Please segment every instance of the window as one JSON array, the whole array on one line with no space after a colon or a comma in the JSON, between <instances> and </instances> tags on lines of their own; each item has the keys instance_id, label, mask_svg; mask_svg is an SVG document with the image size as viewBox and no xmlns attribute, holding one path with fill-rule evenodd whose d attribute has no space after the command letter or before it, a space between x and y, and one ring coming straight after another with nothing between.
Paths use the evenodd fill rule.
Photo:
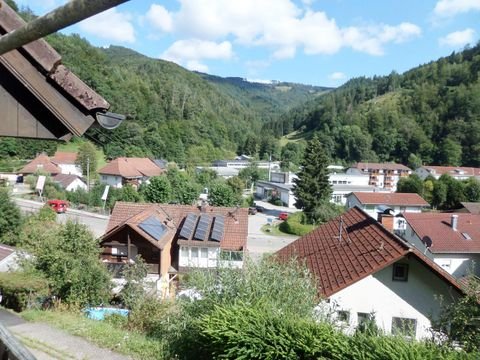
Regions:
<instances>
[{"instance_id":1,"label":"window","mask_svg":"<svg viewBox=\"0 0 480 360\"><path fill-rule=\"evenodd\" d=\"M208 258L208 249L206 248L201 248L201 255L200 253L201 258L205 258L204 259Z\"/></svg>"},{"instance_id":2,"label":"window","mask_svg":"<svg viewBox=\"0 0 480 360\"><path fill-rule=\"evenodd\" d=\"M350 312L348 311L339 310L341 311L337 311L337 320L344 323L349 323L350 319Z\"/></svg>"},{"instance_id":3,"label":"window","mask_svg":"<svg viewBox=\"0 0 480 360\"><path fill-rule=\"evenodd\" d=\"M187 247L183 247L183 245L180 250L180 256L184 258L188 258L189 252Z\"/></svg>"},{"instance_id":4,"label":"window","mask_svg":"<svg viewBox=\"0 0 480 360\"><path fill-rule=\"evenodd\" d=\"M198 248L194 247L192 247L191 250L191 258L194 259L198 258Z\"/></svg>"},{"instance_id":5,"label":"window","mask_svg":"<svg viewBox=\"0 0 480 360\"><path fill-rule=\"evenodd\" d=\"M408 264L395 263L393 266L393 271L392 280L395 281L408 281Z\"/></svg>"},{"instance_id":6,"label":"window","mask_svg":"<svg viewBox=\"0 0 480 360\"><path fill-rule=\"evenodd\" d=\"M112 255L123 256L127 256L127 246L119 246L115 247L112 247Z\"/></svg>"},{"instance_id":7,"label":"window","mask_svg":"<svg viewBox=\"0 0 480 360\"><path fill-rule=\"evenodd\" d=\"M398 335L402 336L415 337L416 335L417 320L408 318L393 317L392 320L392 324L391 331L393 335Z\"/></svg>"},{"instance_id":8,"label":"window","mask_svg":"<svg viewBox=\"0 0 480 360\"><path fill-rule=\"evenodd\" d=\"M357 315L357 321L358 325L361 325L369 321L373 318L371 314L369 313L358 312Z\"/></svg>"}]
</instances>

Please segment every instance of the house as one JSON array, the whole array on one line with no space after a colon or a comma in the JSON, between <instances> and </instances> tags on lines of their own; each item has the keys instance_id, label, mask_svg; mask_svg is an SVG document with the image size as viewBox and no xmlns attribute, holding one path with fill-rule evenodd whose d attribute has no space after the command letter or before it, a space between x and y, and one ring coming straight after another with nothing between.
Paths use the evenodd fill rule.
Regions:
<instances>
[{"instance_id":1,"label":"house","mask_svg":"<svg viewBox=\"0 0 480 360\"><path fill-rule=\"evenodd\" d=\"M19 259L18 254L15 248L4 244L0 244L0 272L5 272L17 269L19 265L18 263Z\"/></svg>"},{"instance_id":2,"label":"house","mask_svg":"<svg viewBox=\"0 0 480 360\"><path fill-rule=\"evenodd\" d=\"M83 189L83 190L87 191L88 187L85 181L82 180L79 176L70 174L58 174L54 176L53 176L52 180L56 183L60 185L61 187L67 191L75 191L79 189Z\"/></svg>"},{"instance_id":3,"label":"house","mask_svg":"<svg viewBox=\"0 0 480 360\"><path fill-rule=\"evenodd\" d=\"M39 39L0 56L0 109L2 109L2 121L0 121L0 136L69 140L73 135L80 136L96 122L105 125L104 120L110 104L62 64L61 57L45 40ZM9 33L25 25L25 21L3 1L0 8L0 34Z\"/></svg>"},{"instance_id":4,"label":"house","mask_svg":"<svg viewBox=\"0 0 480 360\"><path fill-rule=\"evenodd\" d=\"M425 208L430 206L422 197L415 193L382 193L376 192L372 193L360 192L353 192L347 196L347 207L350 208L357 206L363 210L368 214L375 219L378 219L379 214L390 213L397 217L394 219L392 218L394 230L402 230L405 226L405 222L403 218L396 215L407 213L420 213Z\"/></svg>"},{"instance_id":5,"label":"house","mask_svg":"<svg viewBox=\"0 0 480 360\"><path fill-rule=\"evenodd\" d=\"M480 202L461 202L462 207L459 209L455 211L457 212L467 213L476 214L480 214Z\"/></svg>"},{"instance_id":6,"label":"house","mask_svg":"<svg viewBox=\"0 0 480 360\"><path fill-rule=\"evenodd\" d=\"M415 175L416 174L423 180L429 176L433 176L435 179L439 179L442 174L447 174L457 180L466 180L473 177L480 179L480 168L466 167L437 166L422 166L415 170Z\"/></svg>"},{"instance_id":7,"label":"house","mask_svg":"<svg viewBox=\"0 0 480 360\"><path fill-rule=\"evenodd\" d=\"M297 177L295 173L289 172L270 172L270 181L266 181L260 180L256 182L256 189L255 196L261 199L266 199L277 198L281 200L285 205L285 206L293 208L296 201L296 199L292 191L293 185L293 180Z\"/></svg>"},{"instance_id":8,"label":"house","mask_svg":"<svg viewBox=\"0 0 480 360\"><path fill-rule=\"evenodd\" d=\"M332 189L331 202L340 205L346 205L346 196L353 192L373 192L383 190L369 184L369 175L365 174L354 174L340 173L334 172L329 174L329 182Z\"/></svg>"},{"instance_id":9,"label":"house","mask_svg":"<svg viewBox=\"0 0 480 360\"><path fill-rule=\"evenodd\" d=\"M147 262L149 278L156 281L158 290L165 294L171 281L177 272L185 272L192 268L213 268L220 264L235 267L242 267L248 232L248 214L247 209L204 206L200 207L183 205L161 204L145 204L121 202L117 202L110 218L106 233L101 237L102 259L112 267L120 267L132 260L139 254Z\"/></svg>"},{"instance_id":10,"label":"house","mask_svg":"<svg viewBox=\"0 0 480 360\"><path fill-rule=\"evenodd\" d=\"M236 176L238 176L239 172L239 170L234 168L226 167L202 167L198 166L200 167L196 167L196 173L198 174L202 172L202 171L209 170L214 171L217 175L219 177L226 179Z\"/></svg>"},{"instance_id":11,"label":"house","mask_svg":"<svg viewBox=\"0 0 480 360\"><path fill-rule=\"evenodd\" d=\"M161 175L164 171L150 159L146 158L134 158L120 157L113 160L97 171L100 176L100 182L116 188L120 188L127 184L130 184L136 187L143 183L147 182L150 177Z\"/></svg>"},{"instance_id":12,"label":"house","mask_svg":"<svg viewBox=\"0 0 480 360\"><path fill-rule=\"evenodd\" d=\"M41 153L34 159L28 163L17 173L25 175L33 174L40 171L41 172L52 176L63 173L62 172L61 168L56 164L52 162L49 156L44 153Z\"/></svg>"},{"instance_id":13,"label":"house","mask_svg":"<svg viewBox=\"0 0 480 360\"><path fill-rule=\"evenodd\" d=\"M61 174L70 174L75 175L80 177L83 175L81 166L76 164L77 157L77 153L73 152L65 152L57 151L51 159L51 162L57 165L61 170Z\"/></svg>"},{"instance_id":14,"label":"house","mask_svg":"<svg viewBox=\"0 0 480 360\"><path fill-rule=\"evenodd\" d=\"M327 300L321 303L335 314L336 321L348 332L353 332L356 327L367 319L375 320L376 325L388 334L400 334L420 339L430 336L430 317L437 317L441 308L436 296L443 296L445 301L451 301L463 295L462 289L453 277L410 244L395 235L358 207L354 207L338 217L322 225L288 245L275 254L282 261L295 258L304 263L314 276L319 293Z\"/></svg>"},{"instance_id":15,"label":"house","mask_svg":"<svg viewBox=\"0 0 480 360\"><path fill-rule=\"evenodd\" d=\"M458 278L464 277L472 271L476 276L480 275L480 214L456 213L404 213L404 217L406 221L406 230L401 234L403 238L412 243L422 252L428 256L447 272Z\"/></svg>"},{"instance_id":16,"label":"house","mask_svg":"<svg viewBox=\"0 0 480 360\"><path fill-rule=\"evenodd\" d=\"M395 192L398 181L403 177L407 177L413 173L411 169L401 164L391 163L366 163L360 162L347 169L346 174L365 174L369 175L369 185L373 186L393 192Z\"/></svg>"}]
</instances>

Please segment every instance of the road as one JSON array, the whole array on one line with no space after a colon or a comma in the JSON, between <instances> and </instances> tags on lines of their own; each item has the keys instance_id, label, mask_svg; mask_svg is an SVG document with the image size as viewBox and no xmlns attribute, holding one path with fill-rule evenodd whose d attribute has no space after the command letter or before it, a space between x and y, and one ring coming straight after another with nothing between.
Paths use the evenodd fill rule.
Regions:
<instances>
[{"instance_id":1,"label":"road","mask_svg":"<svg viewBox=\"0 0 480 360\"><path fill-rule=\"evenodd\" d=\"M65 223L69 219L76 222L87 225L89 229L93 232L96 237L98 237L104 234L108 224L109 216L101 215L78 210L68 209L65 214L57 214L57 221L60 223ZM15 202L20 208L24 213L30 213L38 211L44 204L39 202L23 199L17 198L13 198Z\"/></svg>"}]
</instances>

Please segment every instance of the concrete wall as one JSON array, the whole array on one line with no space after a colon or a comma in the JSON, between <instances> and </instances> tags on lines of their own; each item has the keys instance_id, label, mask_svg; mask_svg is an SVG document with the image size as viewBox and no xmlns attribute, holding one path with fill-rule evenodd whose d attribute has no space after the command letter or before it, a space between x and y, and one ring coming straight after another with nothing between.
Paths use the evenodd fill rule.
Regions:
<instances>
[{"instance_id":1,"label":"concrete wall","mask_svg":"<svg viewBox=\"0 0 480 360\"><path fill-rule=\"evenodd\" d=\"M435 296L443 296L445 301L451 301L452 297L457 298L459 294L429 269L413 257L403 259L400 263L409 264L408 281L392 281L393 264L392 265L349 286L330 297L330 306L334 311L349 311L349 319L345 324L347 332L353 332L358 324L358 313L374 313L376 324L388 334L392 332L392 317L416 319L416 338L421 339L429 336L430 321L429 316L437 317L441 306Z\"/></svg>"},{"instance_id":2,"label":"concrete wall","mask_svg":"<svg viewBox=\"0 0 480 360\"><path fill-rule=\"evenodd\" d=\"M71 174L76 175L81 177L83 174L82 175L82 170L80 166L73 164L58 164L59 168L60 167L62 175L63 174Z\"/></svg>"},{"instance_id":3,"label":"concrete wall","mask_svg":"<svg viewBox=\"0 0 480 360\"><path fill-rule=\"evenodd\" d=\"M82 180L78 179L75 179L71 184L67 186L66 191L74 191L80 188L86 190L87 190L87 184L85 184Z\"/></svg>"},{"instance_id":4,"label":"concrete wall","mask_svg":"<svg viewBox=\"0 0 480 360\"><path fill-rule=\"evenodd\" d=\"M122 177L117 175L118 176L112 175L100 175L100 181L102 184L106 184L112 186L110 187L118 188L122 188Z\"/></svg>"}]
</instances>

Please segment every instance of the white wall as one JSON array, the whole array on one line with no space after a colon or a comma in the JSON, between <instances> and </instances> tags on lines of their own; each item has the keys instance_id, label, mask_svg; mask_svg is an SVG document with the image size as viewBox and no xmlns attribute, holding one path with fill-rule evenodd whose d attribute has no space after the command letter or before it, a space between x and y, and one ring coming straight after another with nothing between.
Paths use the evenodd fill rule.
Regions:
<instances>
[{"instance_id":1,"label":"white wall","mask_svg":"<svg viewBox=\"0 0 480 360\"><path fill-rule=\"evenodd\" d=\"M87 184L86 184L81 180L77 178L71 184L67 186L66 191L74 191L80 188L84 190L87 190Z\"/></svg>"},{"instance_id":2,"label":"white wall","mask_svg":"<svg viewBox=\"0 0 480 360\"><path fill-rule=\"evenodd\" d=\"M82 176L82 171L80 166L73 164L58 164L59 168L60 167L62 175L63 174L70 174L80 176Z\"/></svg>"},{"instance_id":3,"label":"white wall","mask_svg":"<svg viewBox=\"0 0 480 360\"><path fill-rule=\"evenodd\" d=\"M405 258L401 263L409 264L408 281L393 281L392 277L393 265L392 265L349 286L330 297L330 306L335 310L349 311L350 317L349 321L346 325L346 332L353 332L358 323L357 313L375 313L376 324L387 333L391 333L392 323L392 317L416 319L417 323L416 332L416 338L421 339L429 336L430 321L429 315L437 316L441 306L436 299L437 295L442 295L446 301L451 301L451 295L458 296L457 292L417 260L413 258L409 259Z\"/></svg>"},{"instance_id":4,"label":"white wall","mask_svg":"<svg viewBox=\"0 0 480 360\"><path fill-rule=\"evenodd\" d=\"M370 176L361 174L341 173L333 173L329 175L329 182L332 186L337 184L342 185L346 185L365 186L369 185L369 177Z\"/></svg>"},{"instance_id":5,"label":"white wall","mask_svg":"<svg viewBox=\"0 0 480 360\"><path fill-rule=\"evenodd\" d=\"M110 187L118 188L122 188L122 178L121 176L109 175L100 175L100 181L102 184L106 184L112 186Z\"/></svg>"}]
</instances>

